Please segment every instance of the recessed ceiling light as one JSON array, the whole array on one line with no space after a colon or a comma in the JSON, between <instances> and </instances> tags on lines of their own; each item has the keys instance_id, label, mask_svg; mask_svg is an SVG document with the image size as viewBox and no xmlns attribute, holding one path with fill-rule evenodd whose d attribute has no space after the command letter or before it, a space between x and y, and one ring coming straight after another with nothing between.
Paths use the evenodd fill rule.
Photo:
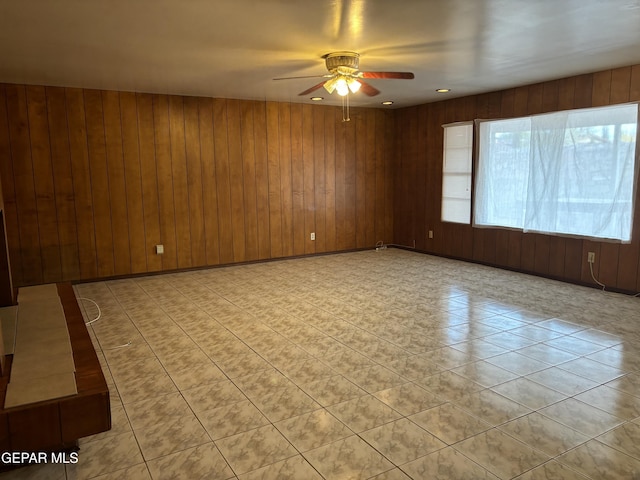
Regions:
<instances>
[{"instance_id":1,"label":"recessed ceiling light","mask_svg":"<svg viewBox=\"0 0 640 480\"><path fill-rule=\"evenodd\" d=\"M311 97L310 99L313 101L321 101L325 98L321 97Z\"/></svg>"},{"instance_id":2,"label":"recessed ceiling light","mask_svg":"<svg viewBox=\"0 0 640 480\"><path fill-rule=\"evenodd\" d=\"M451 91L451 89L445 88L441 88L436 90L437 93L447 93Z\"/></svg>"},{"instance_id":3,"label":"recessed ceiling light","mask_svg":"<svg viewBox=\"0 0 640 480\"><path fill-rule=\"evenodd\" d=\"M391 105L395 102L391 101L384 101L380 103L383 105Z\"/></svg>"}]
</instances>

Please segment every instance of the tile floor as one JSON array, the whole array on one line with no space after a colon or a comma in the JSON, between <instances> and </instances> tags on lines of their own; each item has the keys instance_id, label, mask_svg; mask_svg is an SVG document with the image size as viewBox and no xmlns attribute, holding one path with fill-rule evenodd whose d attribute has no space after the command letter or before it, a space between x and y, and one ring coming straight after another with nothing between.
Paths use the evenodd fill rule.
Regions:
<instances>
[{"instance_id":1,"label":"tile floor","mask_svg":"<svg viewBox=\"0 0 640 480\"><path fill-rule=\"evenodd\" d=\"M384 479L640 479L640 299L395 249L316 257L78 285L76 295L98 301L103 316L89 327L111 391L113 430L80 441L79 464L68 466L35 466L3 474L0 478L85 479ZM83 301L88 320L97 313L91 302Z\"/></svg>"}]
</instances>

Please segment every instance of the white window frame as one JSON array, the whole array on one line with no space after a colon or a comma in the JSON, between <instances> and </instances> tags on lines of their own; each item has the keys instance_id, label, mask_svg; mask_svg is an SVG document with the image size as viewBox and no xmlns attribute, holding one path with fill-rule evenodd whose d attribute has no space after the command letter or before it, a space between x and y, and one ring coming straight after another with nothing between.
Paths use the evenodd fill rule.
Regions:
<instances>
[{"instance_id":1,"label":"white window frame","mask_svg":"<svg viewBox=\"0 0 640 480\"><path fill-rule=\"evenodd\" d=\"M445 222L467 224L471 224L472 176L473 161L472 161L474 126L474 122L460 122L443 125L444 132L443 153L442 188L441 220Z\"/></svg>"}]
</instances>

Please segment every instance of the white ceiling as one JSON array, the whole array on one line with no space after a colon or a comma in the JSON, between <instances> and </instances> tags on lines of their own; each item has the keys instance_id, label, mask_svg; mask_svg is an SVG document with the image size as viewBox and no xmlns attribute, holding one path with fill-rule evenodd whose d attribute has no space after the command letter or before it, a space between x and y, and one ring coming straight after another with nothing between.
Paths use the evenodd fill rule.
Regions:
<instances>
[{"instance_id":1,"label":"white ceiling","mask_svg":"<svg viewBox=\"0 0 640 480\"><path fill-rule=\"evenodd\" d=\"M420 104L444 98L434 90L441 87L452 88L449 98L633 64L640 63L640 0L99 0L0 0L0 82L80 87L246 99L305 102L310 99L296 95L322 79L272 81L276 77L326 74L322 55L337 50L359 51L361 70L414 71L415 80L370 80L383 93L371 99L360 93L351 97L352 105L377 106L387 98L396 102L394 107ZM339 104L338 97L319 90L329 104Z\"/></svg>"}]
</instances>

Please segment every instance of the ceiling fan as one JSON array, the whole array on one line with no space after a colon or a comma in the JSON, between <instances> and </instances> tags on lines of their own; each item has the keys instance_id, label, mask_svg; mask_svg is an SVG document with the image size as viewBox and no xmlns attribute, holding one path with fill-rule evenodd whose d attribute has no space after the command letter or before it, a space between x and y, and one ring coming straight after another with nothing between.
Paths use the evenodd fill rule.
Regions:
<instances>
[{"instance_id":1,"label":"ceiling fan","mask_svg":"<svg viewBox=\"0 0 640 480\"><path fill-rule=\"evenodd\" d=\"M274 80L283 80L307 78L325 78L327 79L299 93L299 96L304 96L324 87L330 95L335 91L341 96L346 96L349 92L354 93L361 91L369 96L375 96L379 94L379 90L362 79L414 79L414 74L410 72L368 72L359 70L359 54L354 52L343 51L330 53L323 56L329 74L308 76L275 78Z\"/></svg>"}]
</instances>

